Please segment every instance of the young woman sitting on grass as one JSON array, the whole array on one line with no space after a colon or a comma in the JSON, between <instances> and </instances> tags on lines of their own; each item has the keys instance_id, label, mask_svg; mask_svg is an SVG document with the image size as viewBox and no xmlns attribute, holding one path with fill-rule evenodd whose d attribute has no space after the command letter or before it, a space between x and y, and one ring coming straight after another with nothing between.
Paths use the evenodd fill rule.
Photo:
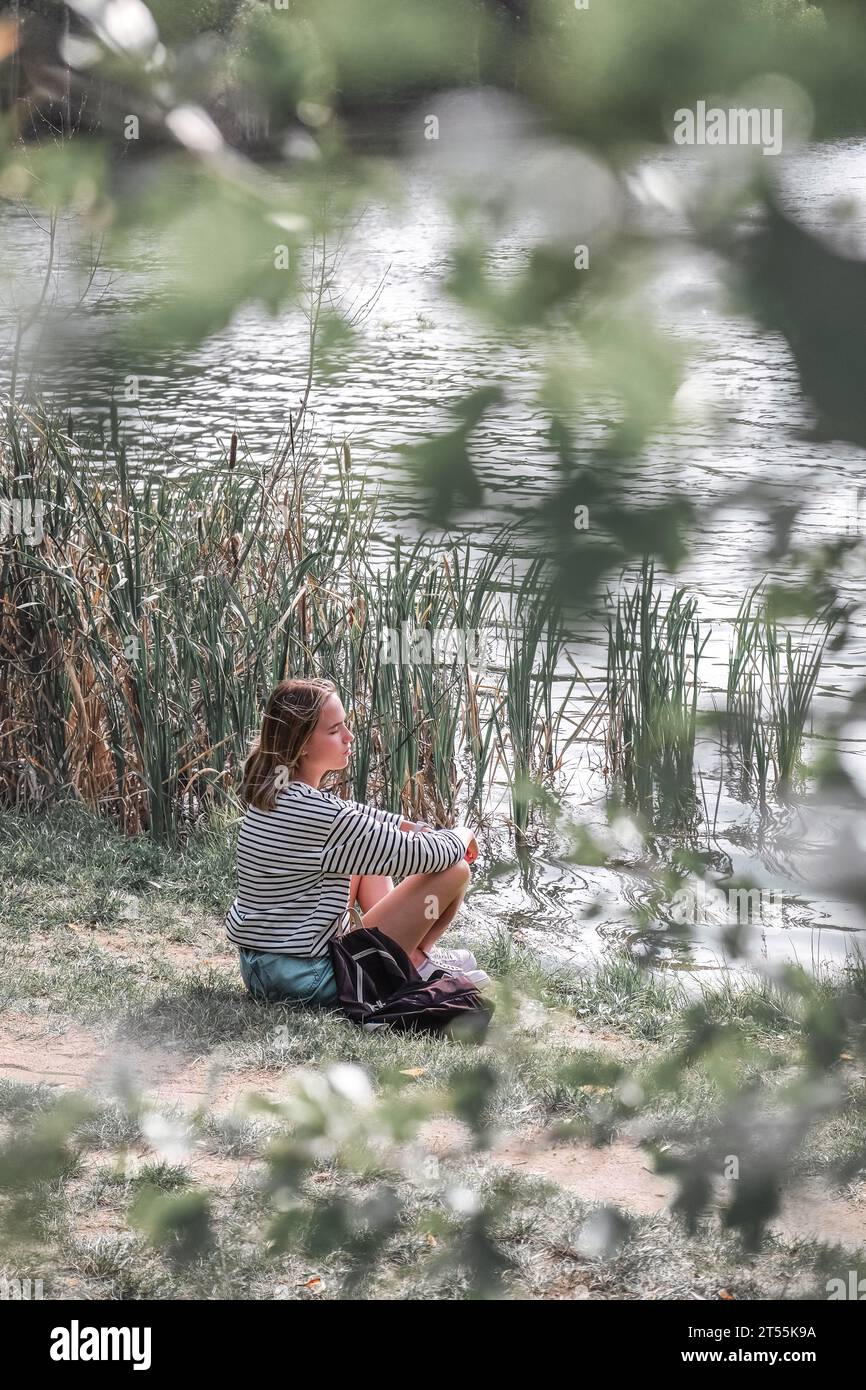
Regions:
<instances>
[{"instance_id":1,"label":"young woman sitting on grass","mask_svg":"<svg viewBox=\"0 0 866 1390\"><path fill-rule=\"evenodd\" d=\"M324 1007L336 1006L337 990L328 944L332 937L356 926L375 928L399 943L424 978L437 968L468 975L478 987L488 982L469 951L438 952L434 961L429 952L455 917L470 878L470 864L477 856L477 844L470 829L437 830L319 789L326 773L347 767L353 741L335 685L322 679L295 679L282 682L270 695L260 733L244 765L241 796L246 808L238 838L238 894L226 917L227 937L239 947L241 974L253 997ZM402 879L395 888L391 875Z\"/></svg>"}]
</instances>

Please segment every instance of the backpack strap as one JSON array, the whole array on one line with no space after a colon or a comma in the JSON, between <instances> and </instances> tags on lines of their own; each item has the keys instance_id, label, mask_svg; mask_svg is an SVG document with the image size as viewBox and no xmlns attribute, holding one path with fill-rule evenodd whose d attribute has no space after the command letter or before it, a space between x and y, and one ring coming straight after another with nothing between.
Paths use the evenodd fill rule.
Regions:
<instances>
[{"instance_id":1,"label":"backpack strap","mask_svg":"<svg viewBox=\"0 0 866 1390\"><path fill-rule=\"evenodd\" d=\"M345 927L338 935L344 936L357 929L364 927L363 917L359 909L356 904L352 904L348 910L349 914L352 919L351 924Z\"/></svg>"}]
</instances>

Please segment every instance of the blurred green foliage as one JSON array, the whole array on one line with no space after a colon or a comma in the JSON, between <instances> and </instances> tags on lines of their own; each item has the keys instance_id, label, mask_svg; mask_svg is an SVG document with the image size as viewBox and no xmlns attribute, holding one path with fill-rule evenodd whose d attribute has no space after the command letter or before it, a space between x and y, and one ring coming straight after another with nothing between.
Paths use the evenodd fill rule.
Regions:
<instances>
[{"instance_id":1,"label":"blurred green foliage","mask_svg":"<svg viewBox=\"0 0 866 1390\"><path fill-rule=\"evenodd\" d=\"M4 142L0 154L0 196L32 213L59 210L72 214L84 237L102 236L108 265L129 266L145 239L165 278L132 326L94 328L77 361L84 385L93 362L111 358L119 380L162 351L199 344L250 303L276 313L296 294L306 250L390 176L380 157L423 140L424 123L451 90L482 85L528 102L542 136L580 143L607 177L618 181L636 154L669 142L675 111L701 100L734 100L773 73L787 79L795 117L813 110L816 137L863 132L866 26L858 7L791 0L593 0L586 11L565 0L522 5L438 0L292 0L285 9L265 3L152 3L159 42L140 0L119 0L114 7L73 5L72 35L96 45L64 71L56 50L65 17L60 6L20 5L21 44L4 22L0 82ZM461 311L511 334L543 329L552 345L540 397L561 476L553 499L521 498L521 508L557 578L559 599L597 607L605 577L650 551L673 568L685 556L694 500L672 489L661 502L638 504L632 484L652 437L667 425L688 350L663 339L634 301L648 268L646 248L625 221L615 222L585 282L563 251L561 228L529 251L510 284L493 282L486 261L487 236L507 229L515 208L494 186L505 155L494 139L461 189L447 287ZM866 268L799 227L781 207L766 167L732 187L721 178L685 216L691 237L727 258L749 320L784 334L824 438L866 446L863 382L866 369ZM804 1011L802 1053L776 1129L765 1125L757 1095L734 1075L743 1041L696 1011L692 1035L652 1080L659 1090L680 1085L683 1068L700 1055L730 1084L730 1105L703 1134L683 1134L681 1148L658 1159L681 1180L679 1208L693 1225L705 1209L721 1154L738 1152L746 1174L726 1212L754 1247L776 1204L776 1186L791 1152L815 1118L839 1102L835 1075L847 1047L863 1055L862 989L831 1000L793 976L783 986ZM350 1164L370 1165L367 1128L334 1083L306 1095L306 1111L269 1154L276 1205L271 1241L303 1241L312 1253L340 1248L359 1269L398 1227L402 1206L390 1183L357 1207L340 1200L316 1208L297 1192L325 1138ZM405 449L433 519L443 524L483 499L470 456L471 436L500 397L505 380L466 394L455 426ZM61 1108L0 1152L5 1235L17 1240L76 1158L68 1142L76 1120ZM192 1262L211 1247L211 1212L202 1194L146 1188L136 1198L131 1218L173 1261ZM483 1209L456 1229L457 1257L479 1297L499 1289L505 1268ZM484 1146L494 1068L464 1071L446 1101ZM807 583L787 590L788 611L815 612L837 601L833 572L841 550L817 551ZM592 504L602 543L589 548L567 529L576 502ZM30 479L33 457L12 429L6 442L14 484ZM582 423L600 401L608 404L602 439L580 453ZM169 711L154 723L154 783L168 764ZM600 1100L588 1130L602 1140L623 1099ZM611 1085L609 1066L592 1077L583 1066L561 1085ZM796 502L778 527L778 559L786 556ZM333 319L324 332L328 353L337 354L345 332ZM589 368L552 350L563 338L581 349ZM740 222L744 206L755 213L752 239L744 244ZM122 618L134 629L144 615L144 594ZM131 566L141 555L127 535L124 555ZM845 890L856 901L864 896L862 876ZM472 212L489 219L487 231L472 230ZM598 850L582 842L574 853L593 860ZM104 534L98 498L89 521ZM128 138L130 114L141 124L139 138ZM659 884L659 907L676 876ZM401 1108L391 1097L383 1123Z\"/></svg>"}]
</instances>

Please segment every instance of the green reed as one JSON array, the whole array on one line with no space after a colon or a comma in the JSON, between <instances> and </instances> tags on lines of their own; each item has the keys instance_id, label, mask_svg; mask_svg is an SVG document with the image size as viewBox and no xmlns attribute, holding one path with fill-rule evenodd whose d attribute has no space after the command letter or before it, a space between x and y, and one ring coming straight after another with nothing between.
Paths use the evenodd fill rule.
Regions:
<instances>
[{"instance_id":1,"label":"green reed","mask_svg":"<svg viewBox=\"0 0 866 1390\"><path fill-rule=\"evenodd\" d=\"M803 775L802 747L832 622L826 612L818 615L807 624L798 642L790 632L780 634L777 621L770 611L761 582L743 600L734 623L734 637L729 654L727 692L729 743L737 749L744 783L755 787L760 806L766 805L769 768L774 768L776 792L784 796Z\"/></svg>"},{"instance_id":2,"label":"green reed","mask_svg":"<svg viewBox=\"0 0 866 1390\"><path fill-rule=\"evenodd\" d=\"M619 593L615 612L608 620L607 692L608 714L607 749L608 767L626 799L652 819L671 814L678 818L692 813L695 802L693 770L697 714L699 660L710 634L702 637L695 598L687 598L684 589L676 589L663 609L653 563L645 557L636 585Z\"/></svg>"},{"instance_id":3,"label":"green reed","mask_svg":"<svg viewBox=\"0 0 866 1390\"><path fill-rule=\"evenodd\" d=\"M562 718L577 677L572 678L566 694L553 703L557 667L561 661L565 640L563 615L553 588L544 581L544 561L536 558L513 593L510 616L505 629L504 692L494 711L501 746L508 748L510 756L503 762L509 787L512 823L518 838L525 838L532 805L545 781L559 768L553 753L560 740Z\"/></svg>"},{"instance_id":4,"label":"green reed","mask_svg":"<svg viewBox=\"0 0 866 1390\"><path fill-rule=\"evenodd\" d=\"M236 445L220 467L172 478L132 477L116 421L108 438L76 438L51 415L35 407L7 418L0 483L3 495L46 501L45 540L36 546L15 535L0 542L0 611L4 660L0 674L0 796L11 803L71 794L114 817L128 830L171 836L192 816L233 798L242 759L270 688L284 676L317 675L333 679L356 723L351 793L360 799L376 798L412 817L447 820L467 800L480 812L491 773L512 755L499 739L496 712L503 702L502 676L472 664L466 653L431 661L386 646L386 631L484 628L497 589L506 589L506 540L472 564L469 545L440 550L420 541L409 547L381 540L377 499L352 472L349 449L340 452L327 490L317 477L313 460L292 440L259 470L237 464ZM524 730L515 742L520 757L544 761L559 714L547 691L548 715L536 728Z\"/></svg>"},{"instance_id":5,"label":"green reed","mask_svg":"<svg viewBox=\"0 0 866 1390\"><path fill-rule=\"evenodd\" d=\"M726 693L728 747L738 749L741 772L741 792L746 796L754 785L760 807L766 806L769 770L773 759L773 725L766 680L765 647L765 614L760 595L763 587L759 584L744 597L733 624L733 638L729 652Z\"/></svg>"}]
</instances>

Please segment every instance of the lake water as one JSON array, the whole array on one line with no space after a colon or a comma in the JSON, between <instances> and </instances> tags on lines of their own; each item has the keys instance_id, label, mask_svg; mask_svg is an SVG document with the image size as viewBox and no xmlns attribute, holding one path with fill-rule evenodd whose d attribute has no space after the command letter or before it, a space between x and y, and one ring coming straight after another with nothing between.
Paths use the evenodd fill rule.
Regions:
<instances>
[{"instance_id":1,"label":"lake water","mask_svg":"<svg viewBox=\"0 0 866 1390\"><path fill-rule=\"evenodd\" d=\"M700 616L712 631L705 659L703 705L723 686L731 622L745 591L764 574L786 576L760 559L774 532L765 513L724 501L749 482L772 487L780 503L803 501L793 539L809 542L866 529L866 501L858 502L864 455L850 445L813 443L806 436L810 416L798 393L794 363L784 341L736 315L729 302L727 269L721 258L690 243L679 205L700 183L702 164L693 152L674 151L632 169L626 211L644 235L653 271L639 298L666 334L690 348L691 364L678 400L679 423L653 442L635 476L635 496L661 500L675 490L687 493L703 510L693 553L676 578L698 597ZM507 394L473 438L472 458L487 493L482 509L462 514L448 536L470 538L480 554L499 526L554 483L554 463L545 437L546 419L535 398L542 365L555 344L549 334L510 335L480 328L443 290L453 232L438 175L418 157L403 168L403 205L370 204L346 239L337 283L345 302L363 302L382 284L356 344L344 353L311 397L315 429L321 441L350 439L355 470L382 483L387 534L417 535L417 502L394 450L448 424L448 406L478 387L501 381ZM123 409L126 428L163 467L218 467L233 429L254 461L268 458L304 388L306 324L297 312L273 318L249 309L193 353L167 352L158 372L141 377L139 405ZM842 807L778 811L772 843L759 858L749 842L755 814L722 791L715 816L720 770L716 744L701 743L698 760L716 833L712 843L740 873L755 869L781 899L750 932L753 955L768 960L841 961L859 948L866 917L825 890L820 898L808 884L834 878L833 845L858 843L859 826ZM548 844L522 873L505 834L493 836L487 861L497 873L478 872L467 915L497 921L557 958L584 960L611 942L634 939L629 910L645 900L651 885L640 869L640 852L623 829L618 869L584 869L567 862L564 843ZM808 146L779 165L786 202L804 221L857 253L866 252L866 142ZM855 612L844 653L827 653L814 706L817 734L863 677L866 640L863 613ZM598 829L604 826L602 751L599 744L578 744L569 751L565 778L572 815ZM96 275L97 317L128 314L158 277L153 248L143 243L122 276ZM9 213L0 226L0 246L25 296L38 271L45 235L29 219ZM494 248L490 266L503 280L517 270L538 232L538 209L531 207ZM590 688L600 688L606 650L599 624L576 622L569 648ZM692 951L666 948L669 965L690 971L724 969L724 953L712 924L701 924ZM103 412L112 382L97 373L66 391L61 374L51 379L58 396L82 414ZM859 783L866 783L866 744L858 727L843 732L846 764ZM601 435L606 419L590 410L582 416L582 440ZM852 563L843 596L860 603L860 566ZM513 552L518 574L537 547L517 537ZM590 697L576 690L573 710L578 717ZM532 171L514 169L514 182Z\"/></svg>"}]
</instances>

